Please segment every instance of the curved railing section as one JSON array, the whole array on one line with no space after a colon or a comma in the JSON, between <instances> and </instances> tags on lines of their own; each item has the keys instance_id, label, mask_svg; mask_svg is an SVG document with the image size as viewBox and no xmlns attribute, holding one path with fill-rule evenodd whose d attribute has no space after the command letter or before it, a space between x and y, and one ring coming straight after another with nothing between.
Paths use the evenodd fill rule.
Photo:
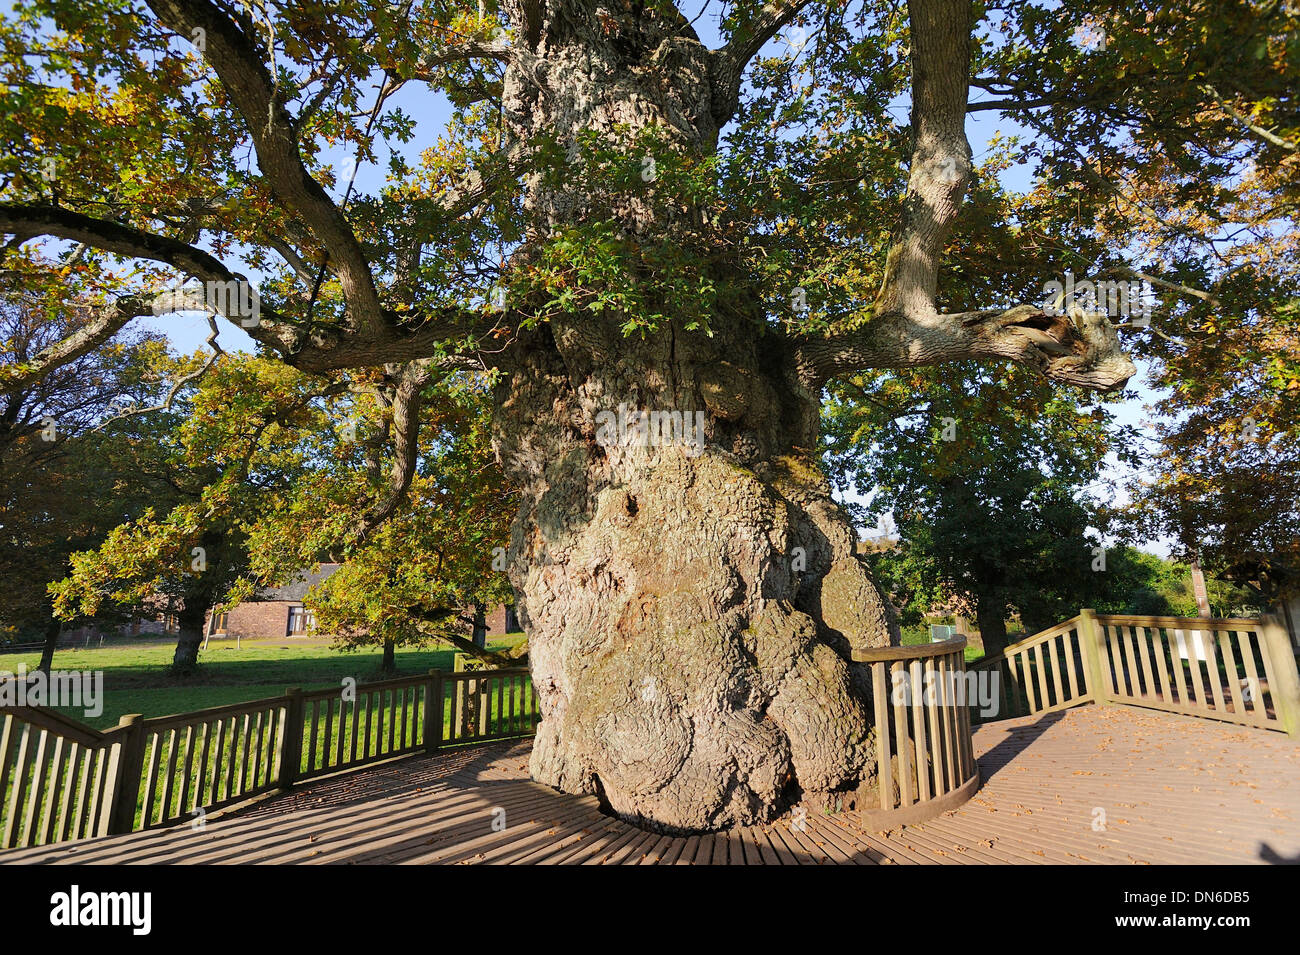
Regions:
<instances>
[{"instance_id":1,"label":"curved railing section","mask_svg":"<svg viewBox=\"0 0 1300 955\"><path fill-rule=\"evenodd\" d=\"M868 666L877 743L875 792L867 790L858 808L867 825L890 827L920 822L961 805L977 791L980 781L971 741L970 707L978 702L973 675L966 672L964 656L965 637L924 645L853 650L853 661Z\"/></svg>"}]
</instances>

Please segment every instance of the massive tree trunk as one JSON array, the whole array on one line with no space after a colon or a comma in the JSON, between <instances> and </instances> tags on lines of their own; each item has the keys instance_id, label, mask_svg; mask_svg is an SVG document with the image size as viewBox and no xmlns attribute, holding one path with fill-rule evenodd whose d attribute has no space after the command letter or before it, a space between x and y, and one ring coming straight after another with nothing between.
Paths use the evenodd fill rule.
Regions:
<instances>
[{"instance_id":1,"label":"massive tree trunk","mask_svg":"<svg viewBox=\"0 0 1300 955\"><path fill-rule=\"evenodd\" d=\"M997 600L986 600L977 602L977 621L985 657L992 657L1002 652L1007 645L1007 632L1005 614L1005 603Z\"/></svg>"},{"instance_id":2,"label":"massive tree trunk","mask_svg":"<svg viewBox=\"0 0 1300 955\"><path fill-rule=\"evenodd\" d=\"M641 342L618 334L624 315L558 317L517 343L498 391L495 440L500 460L524 492L510 547L510 568L543 717L530 762L534 778L568 792L597 794L623 818L668 831L704 830L770 819L800 799L831 801L863 784L875 753L864 677L850 661L850 648L886 645L897 638L891 612L854 553L854 534L816 462L819 393L804 384L757 301L732 301L707 336L678 322ZM716 148L716 70L678 14L596 12L584 3L548 3L544 22L519 15L545 65L549 96L539 91L535 69L507 73L505 113L517 138L556 133L574 158L579 133L601 133L612 146L626 148L649 128L673 149L699 157ZM695 209L672 213L632 194L597 210L589 185L576 176L538 178L526 197L538 244L555 228L614 214L625 235L692 249L724 281L735 274ZM650 427L637 413L671 415L669 433L643 437Z\"/></svg>"},{"instance_id":3,"label":"massive tree trunk","mask_svg":"<svg viewBox=\"0 0 1300 955\"><path fill-rule=\"evenodd\" d=\"M512 573L543 718L532 756L533 777L569 792L599 794L622 817L670 830L695 830L767 820L801 797L828 801L862 784L875 754L864 677L849 660L850 648L888 645L898 633L889 609L854 553L854 535L813 458L814 396L791 394L792 383L765 371L757 345L679 336L672 355L635 354L594 368L576 383L548 333L539 333L530 361L515 369L500 393L498 451L525 492L511 541ZM701 451L683 441L642 445L630 426L627 443L601 442L595 417L622 402L644 410L671 408L705 415ZM655 394L633 381L673 382Z\"/></svg>"},{"instance_id":4,"label":"massive tree trunk","mask_svg":"<svg viewBox=\"0 0 1300 955\"><path fill-rule=\"evenodd\" d=\"M181 675L191 674L197 669L199 652L204 639L204 627L207 605L194 600L184 606L178 613L178 637L171 669L174 674Z\"/></svg>"}]
</instances>

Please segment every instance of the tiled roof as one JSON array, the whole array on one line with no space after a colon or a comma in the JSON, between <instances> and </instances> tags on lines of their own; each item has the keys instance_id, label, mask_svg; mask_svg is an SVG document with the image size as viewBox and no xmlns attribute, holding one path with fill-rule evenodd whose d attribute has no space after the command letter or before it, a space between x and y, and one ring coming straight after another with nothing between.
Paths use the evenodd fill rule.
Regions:
<instances>
[{"instance_id":1,"label":"tiled roof","mask_svg":"<svg viewBox=\"0 0 1300 955\"><path fill-rule=\"evenodd\" d=\"M315 573L304 570L299 572L290 583L279 587L260 589L254 598L255 601L301 601L312 586L328 578L341 566L337 563L321 563Z\"/></svg>"}]
</instances>

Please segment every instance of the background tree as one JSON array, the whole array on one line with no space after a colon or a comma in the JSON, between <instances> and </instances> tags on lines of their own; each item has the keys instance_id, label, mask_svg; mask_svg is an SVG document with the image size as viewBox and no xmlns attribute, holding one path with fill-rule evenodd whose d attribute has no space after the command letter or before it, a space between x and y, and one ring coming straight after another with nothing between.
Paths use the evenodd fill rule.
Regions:
<instances>
[{"instance_id":1,"label":"background tree","mask_svg":"<svg viewBox=\"0 0 1300 955\"><path fill-rule=\"evenodd\" d=\"M1199 291L1180 261L1131 238L1152 181L1208 214L1189 228L1211 240L1206 221L1233 205L1227 149L1246 150L1266 175L1278 175L1285 151L1269 142L1292 116L1294 10L1277 2L1126 5L1072 0L977 7L966 0L732 3L705 37L675 5L505 0L468 11L439 1L236 5L209 0L27 0L4 19L6 156L0 157L0 230L11 236L2 266L55 294L33 249L56 246L61 265L77 254L102 302L86 335L65 339L5 378L15 388L102 342L134 317L195 299L160 283L181 273L205 283L204 304L246 326L265 353L328 385L360 369L393 395L393 480L353 521L364 538L393 514L414 477L411 432L431 370L459 366L493 370L493 447L520 500L507 554L543 716L532 758L533 777L572 792L600 792L618 814L675 830L712 828L769 818L802 794L815 799L859 786L872 760L869 714L848 651L898 639L885 602L854 552L853 528L834 502L817 453L823 386L846 374L959 361L1020 362L1065 385L1111 390L1134 374L1111 315L1043 307L1043 285L1067 269L1127 269L1157 276L1169 298ZM964 203L975 165L964 127L971 107L1001 109L1032 132L1016 149L1034 166L1032 190L1014 204ZM705 415L700 444L601 440L595 418L620 406ZM448 127L431 131L402 106L420 90L447 105ZM258 314L215 292L242 287L242 269L262 277ZM358 190L346 159L382 167L385 181ZM1015 236L1016 261L987 256L991 236ZM813 30L809 43L768 44L794 26ZM1104 51L1080 38L1080 29L1103 32ZM1178 175L1143 172L1154 156Z\"/></svg>"},{"instance_id":2,"label":"background tree","mask_svg":"<svg viewBox=\"0 0 1300 955\"><path fill-rule=\"evenodd\" d=\"M62 624L54 614L47 584L65 575L72 552L96 544L121 520L144 509L148 488L137 478L136 434L116 424L100 429L124 404L147 400L155 389L147 380L148 365L164 346L159 336L123 332L103 347L63 366L48 376L0 396L0 541L0 637L17 642L36 637L44 642L40 668L49 671ZM7 366L27 362L47 347L83 328L90 317L87 309L63 309L48 314L10 287L0 299L0 351Z\"/></svg>"},{"instance_id":3,"label":"background tree","mask_svg":"<svg viewBox=\"0 0 1300 955\"><path fill-rule=\"evenodd\" d=\"M977 367L950 366L943 369L852 376L834 387L837 398L826 406L826 439L837 480L870 498L861 515L869 526L891 512L907 562L973 607L986 654L995 654L1006 645L1006 619L1017 611L1030 632L1074 615L1081 606L1091 606L1105 589L1106 570L1100 528L1105 522L1091 487L1098 482L1107 454L1117 448L1124 457L1132 458L1104 406L1086 407L1078 394L1046 388L1039 379L1011 369L996 374Z\"/></svg>"},{"instance_id":4,"label":"background tree","mask_svg":"<svg viewBox=\"0 0 1300 955\"><path fill-rule=\"evenodd\" d=\"M150 421L171 426L151 434L137 472L157 489L147 510L114 528L98 548L72 555L70 576L52 586L57 611L64 617L93 616L105 605L143 613L175 608L179 632L172 670L180 676L194 673L209 608L249 588L247 524L268 507L275 492L289 486L314 452L320 412L314 407L311 383L285 365L245 356L217 356L204 375L172 395L169 408L154 411ZM208 362L197 356L162 359L162 365L179 379Z\"/></svg>"},{"instance_id":5,"label":"background tree","mask_svg":"<svg viewBox=\"0 0 1300 955\"><path fill-rule=\"evenodd\" d=\"M439 641L497 665L517 661L526 651L526 643L507 654L485 650L482 630L484 609L513 600L502 564L515 502L490 447L487 388L482 376L457 375L457 380L422 404L418 461L405 498L385 523L361 539L339 521L349 521L380 479L372 451L384 440L384 419L366 421L350 452L330 458L330 467L311 471L277 501L274 509L250 528L249 550L254 557L249 570L261 579L280 579L326 555L338 555L343 565L308 594L304 602L315 610L318 631L333 634L346 647L383 646L383 670L394 670L396 647Z\"/></svg>"}]
</instances>

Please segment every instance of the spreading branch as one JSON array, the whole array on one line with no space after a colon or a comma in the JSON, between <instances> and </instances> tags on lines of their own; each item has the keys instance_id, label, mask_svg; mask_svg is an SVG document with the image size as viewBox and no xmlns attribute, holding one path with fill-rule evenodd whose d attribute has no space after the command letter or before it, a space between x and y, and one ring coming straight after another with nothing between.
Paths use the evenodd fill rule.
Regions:
<instances>
[{"instance_id":1,"label":"spreading branch","mask_svg":"<svg viewBox=\"0 0 1300 955\"><path fill-rule=\"evenodd\" d=\"M279 97L274 80L254 42L211 0L150 0L150 7L167 28L187 39L196 27L205 30L204 56L216 73L251 136L263 174L288 207L301 217L328 252L356 328L367 330L371 337L382 337L387 325L369 262L342 211L307 170L299 150L297 126Z\"/></svg>"},{"instance_id":2,"label":"spreading branch","mask_svg":"<svg viewBox=\"0 0 1300 955\"><path fill-rule=\"evenodd\" d=\"M953 314L941 314L935 302L939 264L972 172L971 152L965 133L971 52L971 5L968 0L910 0L913 152L901 226L887 257L885 274L868 321L856 328L798 344L795 361L802 381L814 388L833 376L871 367L903 367L974 358L1004 358L1032 365L1057 381L1105 391L1122 385L1136 370L1120 349L1117 333L1104 316L1075 310L1061 316L1030 305Z\"/></svg>"},{"instance_id":3,"label":"spreading branch","mask_svg":"<svg viewBox=\"0 0 1300 955\"><path fill-rule=\"evenodd\" d=\"M812 0L769 0L754 17L737 28L723 48L713 51L712 76L714 86L712 104L713 117L720 126L730 120L738 106L742 75L747 65L756 57L763 46L810 4Z\"/></svg>"}]
</instances>

